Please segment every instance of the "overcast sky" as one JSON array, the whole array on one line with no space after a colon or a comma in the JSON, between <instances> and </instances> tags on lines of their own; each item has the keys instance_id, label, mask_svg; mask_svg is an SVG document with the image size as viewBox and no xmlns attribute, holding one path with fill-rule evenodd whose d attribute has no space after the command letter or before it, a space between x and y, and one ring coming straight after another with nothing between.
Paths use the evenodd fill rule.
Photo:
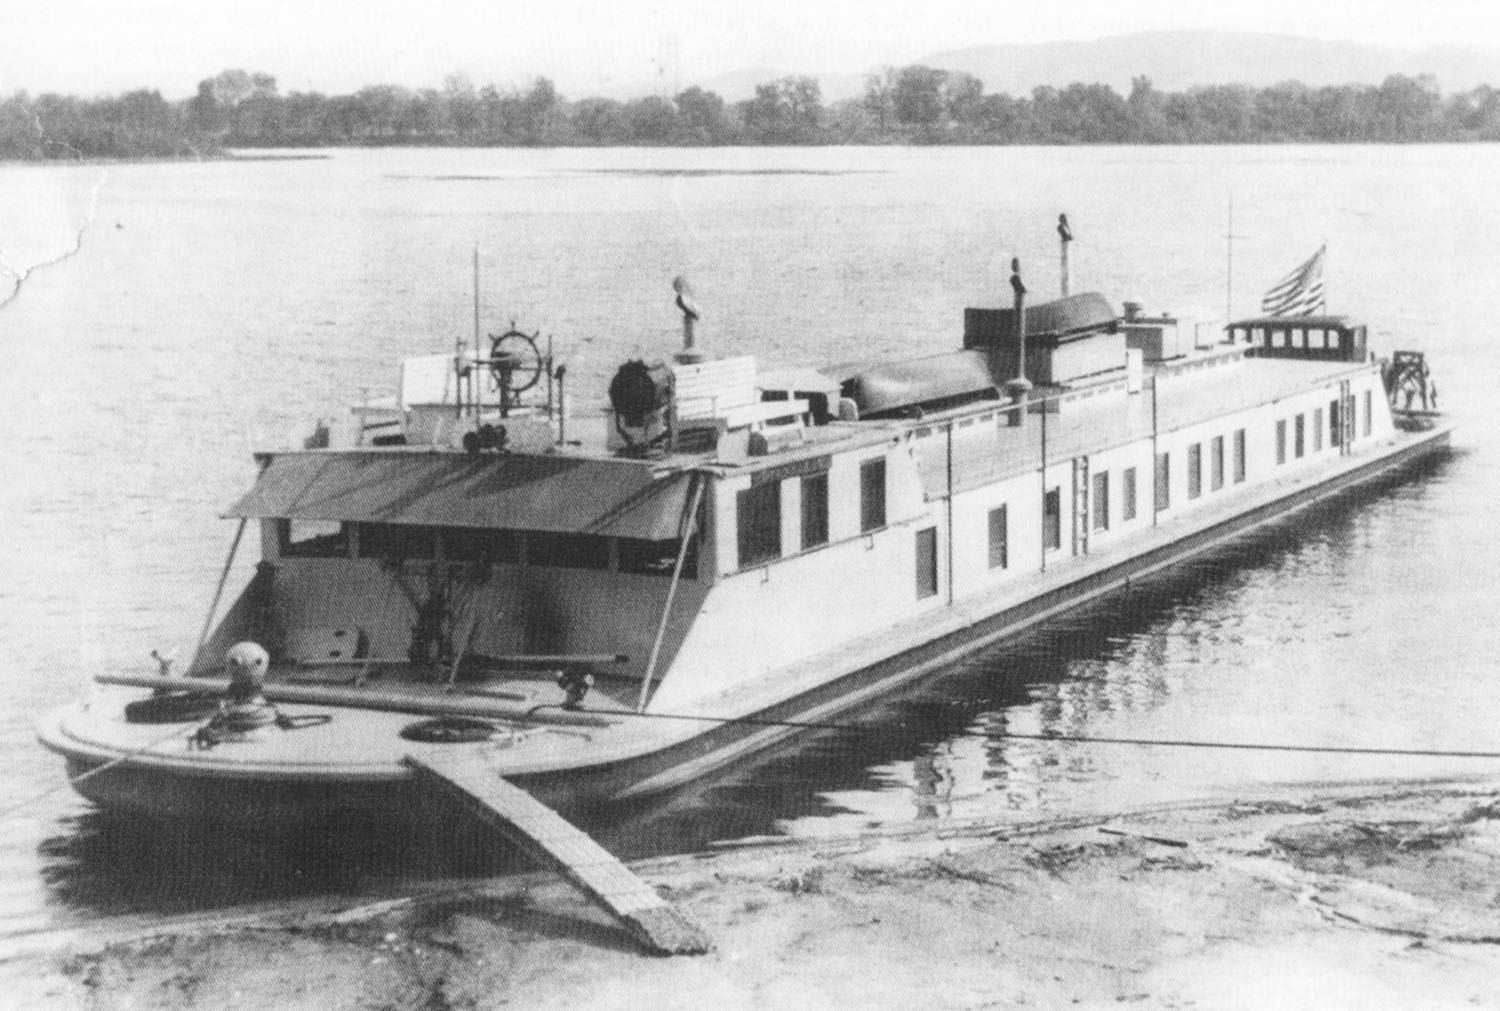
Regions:
<instances>
[{"instance_id":1,"label":"overcast sky","mask_svg":"<svg viewBox=\"0 0 1500 1011\"><path fill-rule=\"evenodd\" d=\"M1265 32L1393 45L1500 46L1500 4L1492 0L1145 0L1057 2L1053 0L440 0L3 0L0 4L0 95L19 90L96 94L149 86L174 99L191 94L197 81L231 66L273 74L283 90L345 92L373 82L436 88L448 74L461 70L477 83L518 84L544 73L571 97L650 80L675 40L680 77L690 80L750 67L829 73L864 73L880 65L909 63L936 50L994 43L1081 39L1151 30L1200 29Z\"/></svg>"}]
</instances>

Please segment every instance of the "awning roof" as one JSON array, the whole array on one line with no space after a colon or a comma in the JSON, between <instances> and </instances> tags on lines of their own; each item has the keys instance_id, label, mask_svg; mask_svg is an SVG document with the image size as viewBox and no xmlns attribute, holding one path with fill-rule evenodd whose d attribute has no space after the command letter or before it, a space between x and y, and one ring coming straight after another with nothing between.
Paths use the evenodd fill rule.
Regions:
<instances>
[{"instance_id":1,"label":"awning roof","mask_svg":"<svg viewBox=\"0 0 1500 1011\"><path fill-rule=\"evenodd\" d=\"M229 510L227 516L534 530L593 534L660 541L676 539L687 499L689 475L681 472L657 478L649 464L635 461L582 459L554 456L473 456L456 454L371 451L346 453L312 452L277 454L270 458L252 490Z\"/></svg>"}]
</instances>

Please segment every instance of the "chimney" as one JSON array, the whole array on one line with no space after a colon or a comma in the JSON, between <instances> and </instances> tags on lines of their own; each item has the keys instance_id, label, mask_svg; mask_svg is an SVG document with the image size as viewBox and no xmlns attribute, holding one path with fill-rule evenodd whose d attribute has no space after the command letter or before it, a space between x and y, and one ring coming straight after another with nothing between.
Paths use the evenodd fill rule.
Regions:
<instances>
[{"instance_id":1,"label":"chimney","mask_svg":"<svg viewBox=\"0 0 1500 1011\"><path fill-rule=\"evenodd\" d=\"M673 282L673 289L677 293L676 304L683 314L683 348L676 356L678 363L689 364L700 362L705 358L704 354L695 347L695 325L700 316L700 312L687 279L683 276L677 276Z\"/></svg>"},{"instance_id":2,"label":"chimney","mask_svg":"<svg viewBox=\"0 0 1500 1011\"><path fill-rule=\"evenodd\" d=\"M1013 258L1010 282L1013 292L1014 317L1018 356L1017 375L1005 384L1005 391L1012 405L1007 415L1010 427L1020 427L1024 422L1027 398L1032 386L1026 375L1026 333L1025 296L1027 291L1020 277L1019 258Z\"/></svg>"}]
</instances>

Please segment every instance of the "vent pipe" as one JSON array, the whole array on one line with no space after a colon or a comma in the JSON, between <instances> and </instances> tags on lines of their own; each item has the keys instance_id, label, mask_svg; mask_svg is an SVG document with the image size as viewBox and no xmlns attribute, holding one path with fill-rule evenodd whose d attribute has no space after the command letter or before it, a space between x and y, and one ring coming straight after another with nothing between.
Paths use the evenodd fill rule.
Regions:
<instances>
[{"instance_id":1,"label":"vent pipe","mask_svg":"<svg viewBox=\"0 0 1500 1011\"><path fill-rule=\"evenodd\" d=\"M1032 385L1026 377L1026 332L1025 297L1027 290L1020 276L1019 258L1013 258L1010 282L1013 293L1015 335L1017 342L1017 375L1005 384L1005 391L1013 407L1008 416L1010 427L1018 427L1023 424L1026 410L1026 401Z\"/></svg>"},{"instance_id":2,"label":"vent pipe","mask_svg":"<svg viewBox=\"0 0 1500 1011\"><path fill-rule=\"evenodd\" d=\"M695 347L695 325L701 314L688 281L684 276L677 276L672 283L677 296L675 301L683 316L683 347L676 357L677 361L684 364L701 362L705 357L702 352Z\"/></svg>"},{"instance_id":3,"label":"vent pipe","mask_svg":"<svg viewBox=\"0 0 1500 1011\"><path fill-rule=\"evenodd\" d=\"M1069 246L1074 239L1065 213L1059 215L1057 229L1060 239L1060 294L1064 299L1070 295L1070 279Z\"/></svg>"}]
</instances>

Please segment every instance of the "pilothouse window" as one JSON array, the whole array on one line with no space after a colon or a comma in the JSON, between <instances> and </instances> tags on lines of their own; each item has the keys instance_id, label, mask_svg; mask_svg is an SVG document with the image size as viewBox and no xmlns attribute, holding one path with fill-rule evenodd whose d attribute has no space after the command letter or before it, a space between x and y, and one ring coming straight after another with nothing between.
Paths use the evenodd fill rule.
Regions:
<instances>
[{"instance_id":1,"label":"pilothouse window","mask_svg":"<svg viewBox=\"0 0 1500 1011\"><path fill-rule=\"evenodd\" d=\"M443 532L443 555L447 562L471 562L485 564L509 563L513 564L519 561L519 537L516 531L484 529L450 528Z\"/></svg>"},{"instance_id":2,"label":"pilothouse window","mask_svg":"<svg viewBox=\"0 0 1500 1011\"><path fill-rule=\"evenodd\" d=\"M347 525L336 521L314 521L291 519L277 520L278 526L279 552L282 557L347 557L349 553L349 533Z\"/></svg>"},{"instance_id":3,"label":"pilothouse window","mask_svg":"<svg viewBox=\"0 0 1500 1011\"><path fill-rule=\"evenodd\" d=\"M672 576L681 544L680 539L664 541L649 541L623 538L618 541L618 568L621 573ZM698 545L696 532L689 542L682 570L682 579L696 579Z\"/></svg>"},{"instance_id":4,"label":"pilothouse window","mask_svg":"<svg viewBox=\"0 0 1500 1011\"><path fill-rule=\"evenodd\" d=\"M881 457L865 461L861 464L861 532L868 532L884 526L886 522L886 476L885 459Z\"/></svg>"},{"instance_id":5,"label":"pilothouse window","mask_svg":"<svg viewBox=\"0 0 1500 1011\"><path fill-rule=\"evenodd\" d=\"M802 548L806 550L827 543L829 539L828 516L828 475L825 473L801 478L801 513L802 527L801 532Z\"/></svg>"},{"instance_id":6,"label":"pilothouse window","mask_svg":"<svg viewBox=\"0 0 1500 1011\"><path fill-rule=\"evenodd\" d=\"M737 539L739 566L743 568L781 557L781 481L772 481L754 486L737 494Z\"/></svg>"},{"instance_id":7,"label":"pilothouse window","mask_svg":"<svg viewBox=\"0 0 1500 1011\"><path fill-rule=\"evenodd\" d=\"M362 523L357 526L357 548L359 557L392 561L415 560L433 560L436 556L436 532L435 528L390 524Z\"/></svg>"},{"instance_id":8,"label":"pilothouse window","mask_svg":"<svg viewBox=\"0 0 1500 1011\"><path fill-rule=\"evenodd\" d=\"M601 536L530 531L526 539L526 562L528 566L588 569L607 569L609 562L609 550L608 539Z\"/></svg>"}]
</instances>

